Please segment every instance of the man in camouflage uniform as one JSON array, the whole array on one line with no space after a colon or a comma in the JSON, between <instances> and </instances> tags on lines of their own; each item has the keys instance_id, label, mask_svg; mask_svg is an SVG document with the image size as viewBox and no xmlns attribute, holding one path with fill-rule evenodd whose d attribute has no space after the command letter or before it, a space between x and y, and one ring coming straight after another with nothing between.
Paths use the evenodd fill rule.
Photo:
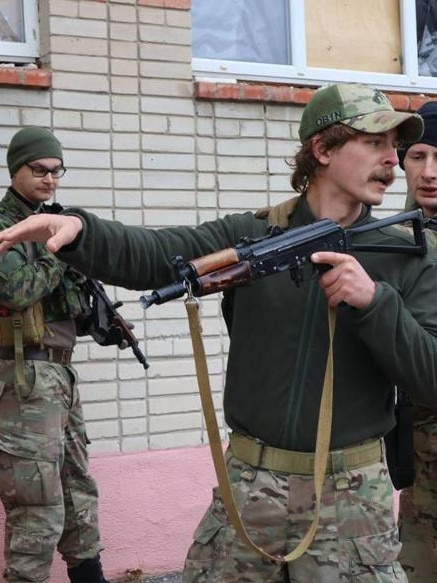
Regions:
<instances>
[{"instance_id":1,"label":"man in camouflage uniform","mask_svg":"<svg viewBox=\"0 0 437 583\"><path fill-rule=\"evenodd\" d=\"M99 556L101 549L98 523L97 486L88 472L87 439L75 372L71 366L71 358L76 338L75 318L82 312L81 277L39 244L24 243L16 246L0 257L0 497L6 513L5 532L5 578L9 583L42 582L48 579L56 547L67 564L69 577L72 583L105 583ZM54 194L60 178L65 174L61 144L50 131L37 127L27 127L14 134L6 155L12 183L0 204L0 226L1 230L45 209L44 205Z\"/></svg>"},{"instance_id":2,"label":"man in camouflage uniform","mask_svg":"<svg viewBox=\"0 0 437 583\"><path fill-rule=\"evenodd\" d=\"M402 491L400 497L400 529L402 548L400 559L411 583L424 583L437 581L437 410L415 404L414 415L415 481L413 486ZM398 150L400 166L404 169L408 188L407 209L421 208L425 216L436 219L437 229L437 101L430 101L417 110L424 120L424 134L417 143L403 147ZM437 232L430 229L427 233L429 247L437 246Z\"/></svg>"},{"instance_id":3,"label":"man in camouflage uniform","mask_svg":"<svg viewBox=\"0 0 437 583\"><path fill-rule=\"evenodd\" d=\"M297 287L287 270L225 291L223 308L230 335L230 344L224 396L225 420L231 431L227 467L237 507L252 542L277 559L268 561L240 540L225 511L221 491L214 489L212 503L198 526L185 563L183 583L347 583L406 583L406 576L398 561L400 545L393 509L393 486L389 476L382 438L394 425L394 386L400 382L418 400L437 406L437 301L437 264L435 255L420 257L405 253L336 252L322 250L310 256L313 263L332 266L315 277L310 268ZM304 110L300 126L301 147L296 156L291 186L301 195L263 213L237 213L192 227L184 226L155 230L101 219L79 208L65 209L62 215L38 215L0 233L0 252L23 240L46 241L48 249L83 273L112 284L142 290L171 285L174 280L173 256L180 255L188 261L238 245L243 237L253 240L267 235L271 224L309 229L316 220L327 217L344 226L372 226L371 206L381 204L386 188L393 183L397 141L415 142L422 135L423 123L419 115L396 112L381 91L361 85L341 84L319 89ZM294 561L284 564L284 556L294 550L307 532L315 514L314 478L317 425L329 345L328 306L338 309L333 354L333 421L326 475L322 472L320 523L306 552ZM411 246L411 234L405 230L380 226L360 235L360 244Z\"/></svg>"}]
</instances>

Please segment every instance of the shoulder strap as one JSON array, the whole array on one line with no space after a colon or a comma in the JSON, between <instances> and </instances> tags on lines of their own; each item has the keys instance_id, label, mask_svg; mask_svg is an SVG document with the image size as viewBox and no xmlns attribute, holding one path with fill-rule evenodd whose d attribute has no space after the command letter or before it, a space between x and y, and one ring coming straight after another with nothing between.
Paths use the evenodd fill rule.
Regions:
<instances>
[{"instance_id":1,"label":"shoulder strap","mask_svg":"<svg viewBox=\"0 0 437 583\"><path fill-rule=\"evenodd\" d=\"M301 556L307 549L311 543L316 533L319 521L323 485L328 461L332 421L333 383L333 337L335 332L336 314L335 309L329 308L329 336L330 342L321 400L316 442L315 461L315 474L314 478L316 505L314 518L307 532L295 549L285 556L274 556L255 544L249 535L242 521L235 502L223 453L222 445L212 397L205 352L202 337L202 332L198 309L198 301L192 296L188 296L185 302L189 323L194 354L197 377L212 457L224 506L230 522L246 545L264 558L278 564L292 562Z\"/></svg>"},{"instance_id":2,"label":"shoulder strap","mask_svg":"<svg viewBox=\"0 0 437 583\"><path fill-rule=\"evenodd\" d=\"M256 218L264 219L267 218L270 225L277 225L283 229L289 228L289 220L293 213L300 196L297 196L273 206L269 206L258 209L255 213Z\"/></svg>"}]
</instances>

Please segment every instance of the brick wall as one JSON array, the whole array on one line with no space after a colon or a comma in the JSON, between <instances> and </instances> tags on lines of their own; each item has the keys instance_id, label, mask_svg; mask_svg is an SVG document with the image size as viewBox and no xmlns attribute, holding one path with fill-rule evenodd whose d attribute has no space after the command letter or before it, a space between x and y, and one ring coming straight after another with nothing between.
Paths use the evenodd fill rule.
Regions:
<instances>
[{"instance_id":1,"label":"brick wall","mask_svg":"<svg viewBox=\"0 0 437 583\"><path fill-rule=\"evenodd\" d=\"M63 144L67 169L56 199L64 205L79 205L105 218L153 228L178 224L191 225L235 211L253 209L285 199L290 194L289 171L284 159L293 156L302 106L297 98L260 99L254 89L241 100L216 99L201 92L195 98L190 63L190 1L182 0L46 0L41 27L44 70L0 72L0 181L5 189L9 181L5 165L7 143L19 127L30 124L51 127ZM106 349L81 338L75 353L75 365L81 379L81 391L93 453L115 453L195 445L206 442L185 309L180 301L149 309L147 317L138 302L139 292L108 288L109 295L125 302L120 312L135 324L135 333L141 340L151 366L146 375L129 350ZM221 419L221 400L228 340L219 313L219 298L214 296L201 300L204 336L217 412ZM403 208L405 184L401 176L385 200L381 215Z\"/></svg>"}]
</instances>

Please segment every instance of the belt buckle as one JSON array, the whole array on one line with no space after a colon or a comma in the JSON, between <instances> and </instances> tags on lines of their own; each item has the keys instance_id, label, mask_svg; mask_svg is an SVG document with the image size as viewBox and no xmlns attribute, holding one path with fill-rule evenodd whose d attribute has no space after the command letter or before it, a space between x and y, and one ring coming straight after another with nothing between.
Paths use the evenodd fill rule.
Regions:
<instances>
[{"instance_id":1,"label":"belt buckle","mask_svg":"<svg viewBox=\"0 0 437 583\"><path fill-rule=\"evenodd\" d=\"M263 462L264 452L267 444L258 438L253 438L253 442L257 447L257 463L253 465L257 467L263 467Z\"/></svg>"}]
</instances>

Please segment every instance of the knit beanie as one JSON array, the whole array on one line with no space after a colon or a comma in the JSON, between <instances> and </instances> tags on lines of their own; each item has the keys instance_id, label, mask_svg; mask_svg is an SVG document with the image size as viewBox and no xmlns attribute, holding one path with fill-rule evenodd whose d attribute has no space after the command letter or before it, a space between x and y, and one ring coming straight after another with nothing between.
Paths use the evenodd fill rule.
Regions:
<instances>
[{"instance_id":1,"label":"knit beanie","mask_svg":"<svg viewBox=\"0 0 437 583\"><path fill-rule=\"evenodd\" d=\"M437 147L437 101L429 101L419 108L416 113L420 114L424 122L424 132L421 138L415 143L421 143ZM397 151L399 160L399 164L402 169L404 169L404 162L405 156L409 148L413 145L411 142L407 144L403 144Z\"/></svg>"},{"instance_id":2,"label":"knit beanie","mask_svg":"<svg viewBox=\"0 0 437 583\"><path fill-rule=\"evenodd\" d=\"M9 145L7 153L7 164L11 178L25 163L44 158L56 158L63 162L62 146L52 132L44 128L34 126L30 126L22 129L14 135Z\"/></svg>"}]
</instances>

